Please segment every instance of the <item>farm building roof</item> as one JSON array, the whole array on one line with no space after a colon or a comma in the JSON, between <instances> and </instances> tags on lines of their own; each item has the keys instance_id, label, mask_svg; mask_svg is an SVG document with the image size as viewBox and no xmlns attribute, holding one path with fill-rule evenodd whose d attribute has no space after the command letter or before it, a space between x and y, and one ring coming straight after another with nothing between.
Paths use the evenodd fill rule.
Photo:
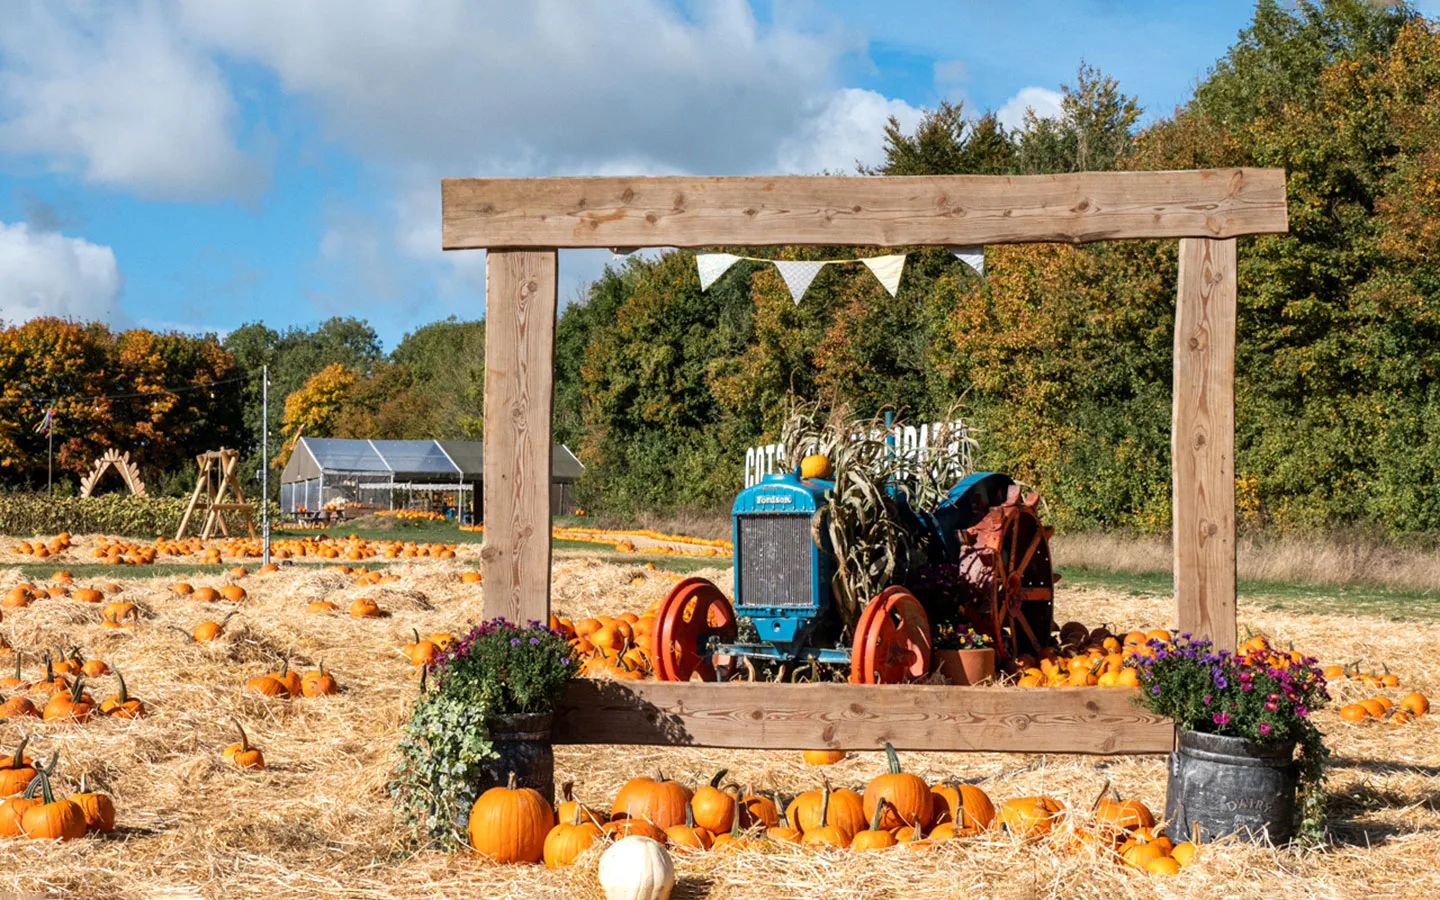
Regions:
<instances>
[{"instance_id":1,"label":"farm building roof","mask_svg":"<svg viewBox=\"0 0 1440 900\"><path fill-rule=\"evenodd\" d=\"M397 482L433 479L479 481L483 480L483 443L478 441L378 440L301 437L281 476L281 483L307 481L328 473L392 475ZM584 467L567 447L555 444L552 451L552 482L568 483L577 480Z\"/></svg>"}]
</instances>

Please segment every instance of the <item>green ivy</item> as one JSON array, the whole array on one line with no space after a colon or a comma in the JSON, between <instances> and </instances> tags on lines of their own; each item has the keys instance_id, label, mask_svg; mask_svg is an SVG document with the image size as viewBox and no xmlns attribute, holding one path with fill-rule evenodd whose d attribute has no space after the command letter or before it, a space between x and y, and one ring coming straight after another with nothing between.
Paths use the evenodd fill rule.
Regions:
<instances>
[{"instance_id":1,"label":"green ivy","mask_svg":"<svg viewBox=\"0 0 1440 900\"><path fill-rule=\"evenodd\" d=\"M469 699L439 691L423 695L415 702L397 749L398 760L388 787L402 819L418 844L454 849L466 844L462 816L476 801L482 763L495 757L486 724L488 708Z\"/></svg>"}]
</instances>

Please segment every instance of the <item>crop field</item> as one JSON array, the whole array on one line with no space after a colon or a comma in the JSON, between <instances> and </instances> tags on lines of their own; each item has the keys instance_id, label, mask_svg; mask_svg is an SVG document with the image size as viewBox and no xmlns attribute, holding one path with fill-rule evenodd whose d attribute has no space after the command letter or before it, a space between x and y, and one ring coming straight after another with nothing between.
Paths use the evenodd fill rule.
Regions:
<instances>
[{"instance_id":1,"label":"crop field","mask_svg":"<svg viewBox=\"0 0 1440 900\"><path fill-rule=\"evenodd\" d=\"M0 596L25 583L57 593L2 609L0 675L11 675L18 658L22 685L44 680L43 654L79 653L111 670L84 682L97 701L118 691L117 671L146 710L140 719L96 715L82 724L14 716L0 725L0 756L28 737L26 754L39 764L57 754L56 793L78 792L81 781L114 797L115 830L61 843L0 837L0 891L94 897L598 897L593 853L567 869L498 865L472 854L413 850L386 790L401 725L419 686L416 671L400 653L412 631L460 633L486 616L483 586L461 576L479 568L479 544L458 543L452 556L301 560L261 574L255 559L160 558L155 565L98 565L93 537L76 537L69 548L41 560L13 553L18 538L0 538ZM1395 609L1347 614L1335 604L1248 604L1242 591L1241 623L1322 659L1399 675L1399 687L1378 689L1347 678L1332 684L1333 703L1317 715L1333 754L1328 786L1329 839L1323 848L1301 852L1225 842L1201 846L1193 862L1171 878L1142 873L1072 837L1105 785L1162 811L1166 769L1163 757L900 753L906 769L931 782L978 784L995 801L1033 793L1053 796L1075 813L1046 839L1025 839L1000 831L913 848L864 853L768 843L741 852L676 853L677 897L1275 897L1420 897L1440 892L1440 876L1426 860L1440 859L1440 726L1433 714L1403 724L1340 721L1341 702L1439 689L1440 624L1425 616L1397 623ZM578 798L606 811L625 780L661 769L669 778L700 785L721 769L752 791L789 798L822 783L860 790L885 767L879 747L825 767L805 765L799 753L660 747L556 747L556 781L573 781ZM678 572L697 570L731 591L725 560L660 559L649 566L602 548L558 549L553 578L553 611L570 619L642 611L674 585ZM1160 586L1137 592L1116 584L1064 580L1057 590L1057 618L1141 628L1173 626L1173 601ZM334 695L280 699L246 691L246 680L284 667L309 672L323 665L340 688ZM263 770L240 770L221 758L239 722L268 764ZM232 613L217 639L195 643L187 633ZM202 588L242 587L242 600L197 601ZM135 605L116 628L103 624L113 601ZM381 615L361 618L347 613L359 598L373 599ZM43 707L42 690L0 687L4 700L22 693ZM100 603L76 599L82 587L101 591ZM335 611L312 611L317 600L335 604Z\"/></svg>"}]
</instances>

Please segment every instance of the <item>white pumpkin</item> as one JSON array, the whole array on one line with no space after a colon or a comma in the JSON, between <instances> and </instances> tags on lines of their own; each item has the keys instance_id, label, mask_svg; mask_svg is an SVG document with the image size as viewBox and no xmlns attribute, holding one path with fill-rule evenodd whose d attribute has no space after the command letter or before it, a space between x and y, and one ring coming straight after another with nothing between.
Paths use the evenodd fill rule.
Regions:
<instances>
[{"instance_id":1,"label":"white pumpkin","mask_svg":"<svg viewBox=\"0 0 1440 900\"><path fill-rule=\"evenodd\" d=\"M640 836L631 836L623 838L604 851L599 862L598 877L607 900L668 900L675 882L674 868L669 854L661 844L651 838Z\"/></svg>"}]
</instances>

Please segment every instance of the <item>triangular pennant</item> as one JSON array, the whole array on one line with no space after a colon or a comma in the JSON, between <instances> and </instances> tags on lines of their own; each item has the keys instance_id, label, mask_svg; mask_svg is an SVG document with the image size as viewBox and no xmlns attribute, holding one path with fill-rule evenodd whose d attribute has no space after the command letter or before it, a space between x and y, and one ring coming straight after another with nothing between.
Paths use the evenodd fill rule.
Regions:
<instances>
[{"instance_id":1,"label":"triangular pennant","mask_svg":"<svg viewBox=\"0 0 1440 900\"><path fill-rule=\"evenodd\" d=\"M953 255L970 267L978 274L984 275L984 256L982 247L949 247Z\"/></svg>"},{"instance_id":2,"label":"triangular pennant","mask_svg":"<svg viewBox=\"0 0 1440 900\"><path fill-rule=\"evenodd\" d=\"M827 264L823 262L776 260L774 264L779 271L791 294L794 302L798 305L805 292L819 272Z\"/></svg>"},{"instance_id":3,"label":"triangular pennant","mask_svg":"<svg viewBox=\"0 0 1440 900\"><path fill-rule=\"evenodd\" d=\"M906 259L906 255L900 254L880 257L866 258L861 260L870 270L885 288L893 298L897 295L903 267Z\"/></svg>"},{"instance_id":4,"label":"triangular pennant","mask_svg":"<svg viewBox=\"0 0 1440 900\"><path fill-rule=\"evenodd\" d=\"M726 253L707 253L695 255L697 267L702 292L706 290L737 262L740 261L741 257Z\"/></svg>"}]
</instances>

